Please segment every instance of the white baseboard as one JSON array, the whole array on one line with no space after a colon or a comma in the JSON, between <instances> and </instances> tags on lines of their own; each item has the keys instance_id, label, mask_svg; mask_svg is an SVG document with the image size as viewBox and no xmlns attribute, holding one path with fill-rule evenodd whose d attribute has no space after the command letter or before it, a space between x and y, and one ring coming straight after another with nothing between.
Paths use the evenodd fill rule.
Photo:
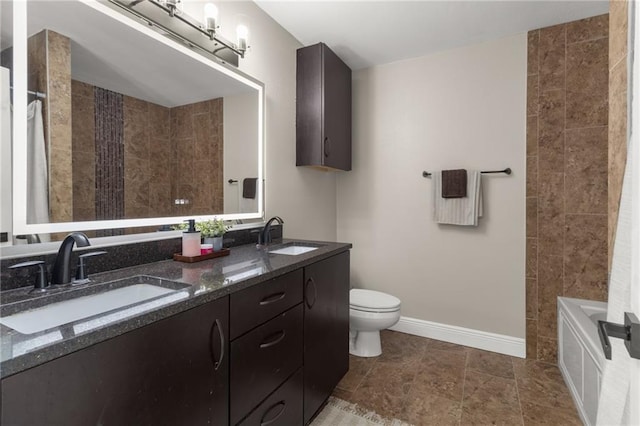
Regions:
<instances>
[{"instance_id":1,"label":"white baseboard","mask_svg":"<svg viewBox=\"0 0 640 426\"><path fill-rule=\"evenodd\" d=\"M398 323L389 329L396 331L462 345L499 353L522 358L526 358L526 350L525 339L461 327L428 321L407 317L401 317Z\"/></svg>"}]
</instances>

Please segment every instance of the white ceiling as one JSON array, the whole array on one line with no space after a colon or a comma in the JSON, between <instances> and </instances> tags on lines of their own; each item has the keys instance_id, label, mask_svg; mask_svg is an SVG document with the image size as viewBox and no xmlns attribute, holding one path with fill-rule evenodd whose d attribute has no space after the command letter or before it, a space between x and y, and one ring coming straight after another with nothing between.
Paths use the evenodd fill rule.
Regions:
<instances>
[{"instance_id":1,"label":"white ceiling","mask_svg":"<svg viewBox=\"0 0 640 426\"><path fill-rule=\"evenodd\" d=\"M291 1L255 0L260 7L305 46L323 41L354 70L434 53L440 51L524 32L534 29L608 13L609 2L592 0L584 1L479 1Z\"/></svg>"}]
</instances>

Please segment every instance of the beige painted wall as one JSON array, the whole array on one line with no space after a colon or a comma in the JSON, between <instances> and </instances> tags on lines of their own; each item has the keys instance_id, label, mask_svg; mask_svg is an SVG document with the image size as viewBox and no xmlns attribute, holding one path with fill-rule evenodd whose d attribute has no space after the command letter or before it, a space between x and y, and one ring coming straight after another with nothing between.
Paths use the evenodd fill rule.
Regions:
<instances>
[{"instance_id":1,"label":"beige painted wall","mask_svg":"<svg viewBox=\"0 0 640 426\"><path fill-rule=\"evenodd\" d=\"M234 17L240 14L245 16L250 28L250 50L245 59L240 60L240 69L265 83L266 93L266 216L280 215L286 223L284 228L286 237L327 240L336 240L336 176L332 173L325 173L295 166L295 93L296 49L302 46L298 41L252 2L227 2L217 2L221 19L221 33L230 39L235 40ZM201 16L204 2L186 2L184 10L196 16Z\"/></svg>"},{"instance_id":2,"label":"beige painted wall","mask_svg":"<svg viewBox=\"0 0 640 426\"><path fill-rule=\"evenodd\" d=\"M366 69L354 74L353 113L353 171L337 176L338 240L353 242L351 273L353 286L384 291L400 297L403 316L523 338L525 334L525 218L526 33L485 43L448 51L438 54ZM432 181L422 177L421 172L450 168L501 169L508 166L515 172L511 176L497 175L483 177L485 215L477 228L437 225L432 219Z\"/></svg>"}]
</instances>

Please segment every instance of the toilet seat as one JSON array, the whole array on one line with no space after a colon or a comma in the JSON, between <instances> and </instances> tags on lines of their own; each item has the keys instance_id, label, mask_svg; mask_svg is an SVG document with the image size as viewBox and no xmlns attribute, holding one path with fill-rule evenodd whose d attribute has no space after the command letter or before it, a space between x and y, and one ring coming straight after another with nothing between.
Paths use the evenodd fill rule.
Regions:
<instances>
[{"instance_id":1,"label":"toilet seat","mask_svg":"<svg viewBox=\"0 0 640 426\"><path fill-rule=\"evenodd\" d=\"M365 312L394 312L399 310L401 303L399 299L386 293L371 290L359 289L351 289L350 294L350 309Z\"/></svg>"}]
</instances>

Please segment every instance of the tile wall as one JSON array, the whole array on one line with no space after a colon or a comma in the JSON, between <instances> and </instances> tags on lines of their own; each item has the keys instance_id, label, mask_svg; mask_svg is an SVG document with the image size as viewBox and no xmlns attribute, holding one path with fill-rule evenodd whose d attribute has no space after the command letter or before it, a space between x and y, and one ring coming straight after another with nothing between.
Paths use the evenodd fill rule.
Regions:
<instances>
[{"instance_id":1,"label":"tile wall","mask_svg":"<svg viewBox=\"0 0 640 426\"><path fill-rule=\"evenodd\" d=\"M627 60L628 12L628 1L610 0L609 71L609 150L608 154L609 168L608 194L609 216L608 232L609 250L609 265L611 265L614 238L618 215L627 148Z\"/></svg>"},{"instance_id":2,"label":"tile wall","mask_svg":"<svg viewBox=\"0 0 640 426\"><path fill-rule=\"evenodd\" d=\"M608 127L608 91L609 15L603 15L532 31L528 35L527 128L527 258L526 277L527 357L555 363L557 354L557 296L564 296L600 300L607 299Z\"/></svg>"}]
</instances>

